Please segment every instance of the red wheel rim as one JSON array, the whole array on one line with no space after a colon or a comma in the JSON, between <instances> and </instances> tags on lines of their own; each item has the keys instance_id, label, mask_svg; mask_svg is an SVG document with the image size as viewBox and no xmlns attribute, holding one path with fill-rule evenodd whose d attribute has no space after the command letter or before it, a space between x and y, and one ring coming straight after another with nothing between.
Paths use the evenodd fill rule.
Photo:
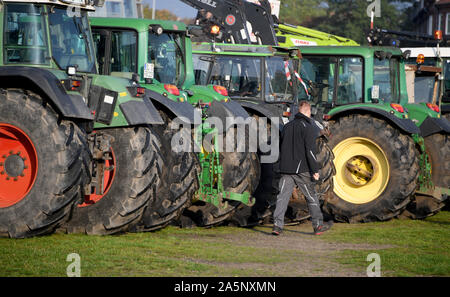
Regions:
<instances>
[{"instance_id":1,"label":"red wheel rim","mask_svg":"<svg viewBox=\"0 0 450 297\"><path fill-rule=\"evenodd\" d=\"M116 165L115 155L111 147L111 160L105 160L105 168L112 167L113 169L111 170L105 170L103 178L103 195L101 195L95 194L95 189L92 189L93 194L85 195L84 203L77 206L80 207L85 207L96 203L102 199L107 194L110 189L114 179L116 170L115 169L116 168L115 163Z\"/></svg>"},{"instance_id":2,"label":"red wheel rim","mask_svg":"<svg viewBox=\"0 0 450 297\"><path fill-rule=\"evenodd\" d=\"M24 199L32 188L36 179L38 170L38 160L36 150L32 141L24 131L15 126L4 123L0 123L0 208L5 208L14 205Z\"/></svg>"}]
</instances>

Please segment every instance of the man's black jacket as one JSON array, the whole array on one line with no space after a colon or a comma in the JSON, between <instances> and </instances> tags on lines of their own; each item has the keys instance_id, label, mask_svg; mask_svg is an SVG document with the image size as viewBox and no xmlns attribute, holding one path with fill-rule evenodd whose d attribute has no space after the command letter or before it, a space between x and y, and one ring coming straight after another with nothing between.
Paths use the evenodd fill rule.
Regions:
<instances>
[{"instance_id":1,"label":"man's black jacket","mask_svg":"<svg viewBox=\"0 0 450 297\"><path fill-rule=\"evenodd\" d=\"M313 174L319 172L320 168L316 158L317 148L316 144L317 132L317 128L312 120L303 114L299 113L295 115L295 119L285 125L281 135L280 161L279 168L281 173L290 174L296 174L308 172Z\"/></svg>"}]
</instances>

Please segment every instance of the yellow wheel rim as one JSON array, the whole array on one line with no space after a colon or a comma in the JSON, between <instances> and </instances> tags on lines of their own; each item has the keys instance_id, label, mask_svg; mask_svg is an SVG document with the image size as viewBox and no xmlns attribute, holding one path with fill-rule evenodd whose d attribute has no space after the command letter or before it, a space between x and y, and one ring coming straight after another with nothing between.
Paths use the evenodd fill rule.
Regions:
<instances>
[{"instance_id":1,"label":"yellow wheel rim","mask_svg":"<svg viewBox=\"0 0 450 297\"><path fill-rule=\"evenodd\" d=\"M366 138L360 137L353 137L341 141L333 150L335 157L336 174L333 180L335 194L345 201L356 204L363 204L373 201L381 195L387 186L389 179L390 171L388 159L382 149L374 142Z\"/></svg>"}]
</instances>

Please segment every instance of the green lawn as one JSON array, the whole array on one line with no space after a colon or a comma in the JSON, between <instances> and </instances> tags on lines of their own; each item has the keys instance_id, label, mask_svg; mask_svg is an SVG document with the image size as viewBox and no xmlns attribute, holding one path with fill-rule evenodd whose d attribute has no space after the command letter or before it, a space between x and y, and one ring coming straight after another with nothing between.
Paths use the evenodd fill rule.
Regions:
<instances>
[{"instance_id":1,"label":"green lawn","mask_svg":"<svg viewBox=\"0 0 450 297\"><path fill-rule=\"evenodd\" d=\"M332 230L319 237L311 235L311 225L307 223L297 226L289 226L281 237L270 236L270 226L262 226L252 229L230 227L182 229L171 227L152 233L129 234L102 237L96 236L55 234L50 236L19 240L7 239L0 239L0 276L65 276L67 266L71 263L66 261L67 254L76 253L81 257L81 276L308 276L312 275L327 276L365 275L367 264L366 258L369 253L374 252L380 254L382 276L450 276L450 212L442 212L423 221L401 220L394 220L387 222L352 225L346 224L335 224Z\"/></svg>"},{"instance_id":2,"label":"green lawn","mask_svg":"<svg viewBox=\"0 0 450 297\"><path fill-rule=\"evenodd\" d=\"M359 251L346 250L339 253L339 262L350 266L367 265L366 258L369 252L373 252L378 253L381 258L381 265L384 276L450 276L450 212L446 211L424 220L394 220L382 223L372 223L361 225L341 225L328 235L326 240L330 241L341 242L363 243L377 245L392 245L392 248L378 249Z\"/></svg>"}]
</instances>

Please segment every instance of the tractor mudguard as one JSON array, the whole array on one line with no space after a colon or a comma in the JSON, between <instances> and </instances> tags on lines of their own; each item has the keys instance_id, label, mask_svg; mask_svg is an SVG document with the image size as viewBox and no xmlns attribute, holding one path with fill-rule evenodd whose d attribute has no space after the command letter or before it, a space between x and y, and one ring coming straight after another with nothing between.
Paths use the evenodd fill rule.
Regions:
<instances>
[{"instance_id":1,"label":"tractor mudguard","mask_svg":"<svg viewBox=\"0 0 450 297\"><path fill-rule=\"evenodd\" d=\"M187 122L189 124L194 124L196 119L201 122L201 113L193 107L190 103L186 101L182 102L177 102L170 99L152 90L146 89L146 94L152 102L156 102L167 108L169 110L178 118L183 122Z\"/></svg>"},{"instance_id":2,"label":"tractor mudguard","mask_svg":"<svg viewBox=\"0 0 450 297\"><path fill-rule=\"evenodd\" d=\"M45 69L33 67L17 66L10 66L6 67L1 67L0 76L0 80L7 79L22 78L29 81L33 84L33 88L41 91L41 95L45 95L63 116L69 118L73 118L87 120L93 120L94 118L86 103L84 98L80 95L71 94L67 94L61 83L55 75Z\"/></svg>"},{"instance_id":3,"label":"tractor mudguard","mask_svg":"<svg viewBox=\"0 0 450 297\"><path fill-rule=\"evenodd\" d=\"M149 99L146 97L141 101L131 100L123 103L119 105L119 106L125 117L129 125L154 124L164 124L164 121L160 115L158 111Z\"/></svg>"},{"instance_id":4,"label":"tractor mudguard","mask_svg":"<svg viewBox=\"0 0 450 297\"><path fill-rule=\"evenodd\" d=\"M392 123L401 130L406 133L411 134L420 134L420 129L416 126L412 120L408 119L403 119L396 116L392 114L378 108L366 107L354 107L352 108L346 109L336 113L331 114L331 120L338 117L343 114L363 112L375 114L380 116L386 119Z\"/></svg>"},{"instance_id":5,"label":"tractor mudguard","mask_svg":"<svg viewBox=\"0 0 450 297\"><path fill-rule=\"evenodd\" d=\"M274 118L278 118L278 127L280 131L282 130L284 126L283 122L277 113L267 108L260 104L255 104L250 102L240 101L238 102L243 106L245 110L249 111L251 113L257 113L261 114L269 119Z\"/></svg>"},{"instance_id":6,"label":"tractor mudguard","mask_svg":"<svg viewBox=\"0 0 450 297\"><path fill-rule=\"evenodd\" d=\"M423 122L421 126L420 127L420 134L422 137L426 137L430 135L442 132L445 134L450 134L450 124L448 120L444 118L433 118L428 116Z\"/></svg>"},{"instance_id":7,"label":"tractor mudguard","mask_svg":"<svg viewBox=\"0 0 450 297\"><path fill-rule=\"evenodd\" d=\"M230 99L226 101L215 101L217 100L212 101L210 106L208 109L207 114L208 118L215 117L220 119L224 125L224 131L228 131L229 128L236 124L241 123L241 121L249 118L250 116L240 104Z\"/></svg>"}]
</instances>

